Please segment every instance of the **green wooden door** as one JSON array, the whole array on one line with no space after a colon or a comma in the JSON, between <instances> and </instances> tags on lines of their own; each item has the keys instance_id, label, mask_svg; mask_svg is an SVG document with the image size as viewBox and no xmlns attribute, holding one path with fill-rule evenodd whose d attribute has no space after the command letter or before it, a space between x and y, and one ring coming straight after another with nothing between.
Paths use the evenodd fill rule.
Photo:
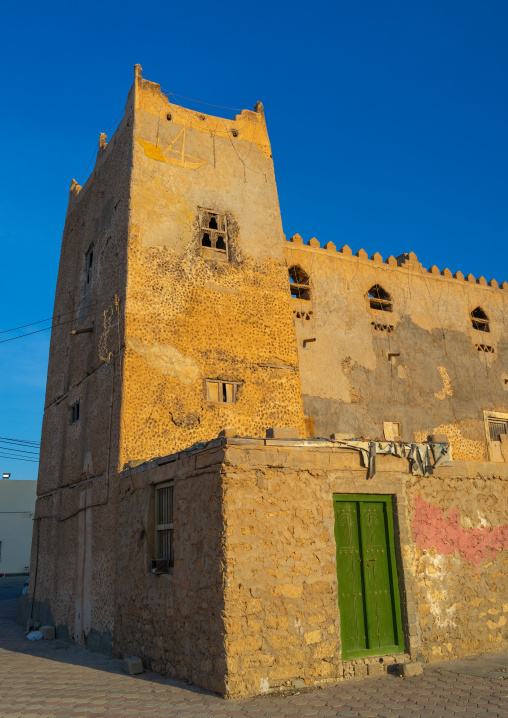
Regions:
<instances>
[{"instance_id":1,"label":"green wooden door","mask_svg":"<svg viewBox=\"0 0 508 718\"><path fill-rule=\"evenodd\" d=\"M385 654L403 651L403 639L401 627L400 606L393 538L393 526L390 496L366 495L334 495L339 608L341 624L342 658L346 659L356 657Z\"/></svg>"}]
</instances>

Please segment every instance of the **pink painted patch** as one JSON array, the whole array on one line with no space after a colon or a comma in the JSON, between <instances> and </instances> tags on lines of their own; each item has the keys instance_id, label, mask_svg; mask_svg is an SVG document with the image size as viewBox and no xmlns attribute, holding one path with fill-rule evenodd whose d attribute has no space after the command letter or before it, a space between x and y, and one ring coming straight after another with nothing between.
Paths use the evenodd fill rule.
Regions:
<instances>
[{"instance_id":1,"label":"pink painted patch","mask_svg":"<svg viewBox=\"0 0 508 718\"><path fill-rule=\"evenodd\" d=\"M491 527L487 526L479 529L465 529L460 525L458 508L450 509L447 518L441 509L425 501L420 495L416 494L414 500L413 534L417 546L421 549L435 548L438 554L453 554L456 550L462 558L478 567L481 562L492 557L503 548L508 548L508 524Z\"/></svg>"}]
</instances>

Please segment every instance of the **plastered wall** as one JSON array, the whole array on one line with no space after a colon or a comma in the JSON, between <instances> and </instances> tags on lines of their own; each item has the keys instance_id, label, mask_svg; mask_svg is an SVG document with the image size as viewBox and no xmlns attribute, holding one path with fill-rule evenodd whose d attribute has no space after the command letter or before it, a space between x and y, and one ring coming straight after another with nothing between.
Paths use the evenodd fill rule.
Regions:
<instances>
[{"instance_id":1,"label":"plastered wall","mask_svg":"<svg viewBox=\"0 0 508 718\"><path fill-rule=\"evenodd\" d=\"M318 249L319 242L313 238L307 247L298 235L294 241L284 243L287 266L300 266L310 277L310 301L292 298L298 342L299 362L305 413L314 418L316 435L328 437L335 432L383 439L383 421L399 422L405 441L424 441L429 433L448 434L456 460L489 460L483 410L508 412L506 321L508 291L494 282L489 286L483 278L465 280L459 272L455 278L446 268L441 275L435 266L428 270L422 267L413 253L397 260L392 257L384 263L377 253L370 260L362 249L354 257L347 246L339 253L333 244ZM370 309L367 293L377 283L388 292L392 300L393 312ZM473 330L470 314L479 305L490 319L490 333ZM479 352L476 345L482 343L492 346L494 353ZM391 332L375 330L372 323L392 327Z\"/></svg>"}]
</instances>

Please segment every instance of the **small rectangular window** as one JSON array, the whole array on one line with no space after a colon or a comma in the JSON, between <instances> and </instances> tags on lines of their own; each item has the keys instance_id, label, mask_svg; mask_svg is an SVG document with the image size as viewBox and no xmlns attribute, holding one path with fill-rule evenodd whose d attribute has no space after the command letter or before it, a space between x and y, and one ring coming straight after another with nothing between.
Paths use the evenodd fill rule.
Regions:
<instances>
[{"instance_id":1,"label":"small rectangular window","mask_svg":"<svg viewBox=\"0 0 508 718\"><path fill-rule=\"evenodd\" d=\"M91 283L92 277L93 255L93 249L90 249L86 256L86 283L87 285Z\"/></svg>"},{"instance_id":2,"label":"small rectangular window","mask_svg":"<svg viewBox=\"0 0 508 718\"><path fill-rule=\"evenodd\" d=\"M508 419L504 419L489 417L488 422L489 433L491 441L500 441L500 436L508 434Z\"/></svg>"},{"instance_id":3,"label":"small rectangular window","mask_svg":"<svg viewBox=\"0 0 508 718\"><path fill-rule=\"evenodd\" d=\"M156 486L155 497L155 524L156 532L155 541L157 556L159 573L166 572L161 568L165 565L163 562L167 561L167 567L171 569L174 565L174 526L173 522L174 514L174 481Z\"/></svg>"},{"instance_id":4,"label":"small rectangular window","mask_svg":"<svg viewBox=\"0 0 508 718\"><path fill-rule=\"evenodd\" d=\"M79 420L80 412L80 403L79 401L72 405L71 408L71 424L75 424Z\"/></svg>"},{"instance_id":5,"label":"small rectangular window","mask_svg":"<svg viewBox=\"0 0 508 718\"><path fill-rule=\"evenodd\" d=\"M239 384L236 382L228 382L222 381L206 380L207 399L209 402L220 403L236 403L237 391Z\"/></svg>"}]
</instances>

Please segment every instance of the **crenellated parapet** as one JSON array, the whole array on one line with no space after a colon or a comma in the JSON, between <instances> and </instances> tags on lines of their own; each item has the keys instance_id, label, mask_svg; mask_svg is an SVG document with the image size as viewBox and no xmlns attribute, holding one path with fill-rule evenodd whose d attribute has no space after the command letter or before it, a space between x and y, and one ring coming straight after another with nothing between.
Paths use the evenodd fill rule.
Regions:
<instances>
[{"instance_id":1,"label":"crenellated parapet","mask_svg":"<svg viewBox=\"0 0 508 718\"><path fill-rule=\"evenodd\" d=\"M414 252L404 253L396 257L392 255L384 260L381 254L377 252L369 257L367 252L363 249L356 251L354 255L352 250L347 244L338 249L333 242L327 242L322 248L319 241L314 237L305 243L303 239L299 234L295 234L286 242L309 247L330 253L337 253L346 257L357 258L378 264L385 264L392 267L396 267L447 278L496 289L508 290L508 281L503 281L500 285L495 278L488 281L482 276L476 277L470 273L465 276L461 271L453 272L447 268L440 270L435 264L427 269L419 262L417 256Z\"/></svg>"}]
</instances>

